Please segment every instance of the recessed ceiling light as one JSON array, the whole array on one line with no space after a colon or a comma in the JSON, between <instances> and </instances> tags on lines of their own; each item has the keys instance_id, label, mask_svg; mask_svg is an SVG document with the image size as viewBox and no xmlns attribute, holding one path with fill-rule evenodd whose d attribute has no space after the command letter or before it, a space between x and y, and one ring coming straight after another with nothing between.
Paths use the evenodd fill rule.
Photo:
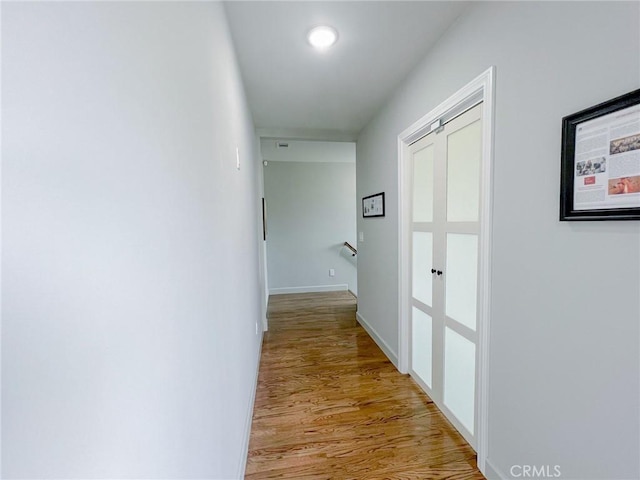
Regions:
<instances>
[{"instance_id":1,"label":"recessed ceiling light","mask_svg":"<svg viewBox=\"0 0 640 480\"><path fill-rule=\"evenodd\" d=\"M336 29L330 26L326 26L317 26L311 29L308 34L307 38L310 44L314 47L321 50L326 49L330 47L336 43L338 36Z\"/></svg>"}]
</instances>

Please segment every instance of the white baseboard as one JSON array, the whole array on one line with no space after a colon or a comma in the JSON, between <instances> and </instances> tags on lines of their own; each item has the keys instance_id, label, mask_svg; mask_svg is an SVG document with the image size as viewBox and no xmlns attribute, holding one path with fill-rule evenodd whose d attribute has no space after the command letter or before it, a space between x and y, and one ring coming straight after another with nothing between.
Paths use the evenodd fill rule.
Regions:
<instances>
[{"instance_id":1,"label":"white baseboard","mask_svg":"<svg viewBox=\"0 0 640 480\"><path fill-rule=\"evenodd\" d=\"M398 359L397 354L393 352L389 345L385 342L371 325L361 316L359 312L356 312L356 317L358 322L367 332L383 352L393 364L398 369Z\"/></svg>"},{"instance_id":2,"label":"white baseboard","mask_svg":"<svg viewBox=\"0 0 640 480\"><path fill-rule=\"evenodd\" d=\"M340 291L344 291L348 290L348 284L338 284L336 285L305 286L301 287L292 287L272 288L268 291L270 295L284 294L295 293L306 293L323 292Z\"/></svg>"},{"instance_id":3,"label":"white baseboard","mask_svg":"<svg viewBox=\"0 0 640 480\"><path fill-rule=\"evenodd\" d=\"M354 297L355 298L357 299L357 294L353 291L354 290L348 289L349 293L351 293Z\"/></svg>"},{"instance_id":4,"label":"white baseboard","mask_svg":"<svg viewBox=\"0 0 640 480\"><path fill-rule=\"evenodd\" d=\"M248 459L248 454L254 408L258 384L259 372L263 339L263 334L260 334L259 349L258 347L254 386L250 395L249 407L246 419L245 418L244 435L242 449L243 455L240 460L240 464L238 467L238 474L237 479L244 479L245 477L246 464Z\"/></svg>"},{"instance_id":5,"label":"white baseboard","mask_svg":"<svg viewBox=\"0 0 640 480\"><path fill-rule=\"evenodd\" d=\"M511 478L506 475L497 468L492 465L489 459L485 459L485 471L482 472L488 480L505 480Z\"/></svg>"}]
</instances>

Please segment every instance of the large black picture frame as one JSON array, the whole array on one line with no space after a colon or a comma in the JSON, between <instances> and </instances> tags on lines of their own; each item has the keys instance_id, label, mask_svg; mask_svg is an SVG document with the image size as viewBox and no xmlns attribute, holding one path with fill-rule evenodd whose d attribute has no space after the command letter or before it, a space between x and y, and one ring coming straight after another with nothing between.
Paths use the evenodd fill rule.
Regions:
<instances>
[{"instance_id":1,"label":"large black picture frame","mask_svg":"<svg viewBox=\"0 0 640 480\"><path fill-rule=\"evenodd\" d=\"M615 172L623 170L619 155L627 154L627 159L634 150L640 155L640 130L630 126L628 134L622 133L618 136L615 132L624 132L624 128L620 124L628 114L631 119L640 119L640 90L639 89L586 109L563 118L562 123L561 179L560 200L560 221L619 220L640 220L640 170L631 176L620 175ZM592 141L597 144L599 140L606 142L606 147L592 159L586 159L594 150L587 153L581 151L592 147L587 142ZM581 148L578 152L580 162L576 157L576 141L577 133L581 133L579 141ZM602 201L594 200L592 204L583 200L591 197L604 196Z\"/></svg>"}]
</instances>

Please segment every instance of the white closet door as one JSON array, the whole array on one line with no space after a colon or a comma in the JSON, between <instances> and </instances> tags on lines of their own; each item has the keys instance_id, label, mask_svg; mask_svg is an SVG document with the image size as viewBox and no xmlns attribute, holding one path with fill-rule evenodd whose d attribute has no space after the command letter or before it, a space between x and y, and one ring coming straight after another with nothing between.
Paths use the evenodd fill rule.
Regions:
<instances>
[{"instance_id":1,"label":"white closet door","mask_svg":"<svg viewBox=\"0 0 640 480\"><path fill-rule=\"evenodd\" d=\"M429 394L433 385L434 359L438 357L433 352L433 335L442 329L441 317L435 317L441 322L435 326L433 312L440 309L439 299L434 293L434 242L434 212L437 186L434 180L439 173L435 161L436 154L435 135L431 134L412 146L413 189L412 202L412 260L411 265L413 306L411 325L411 364L413 368L412 375Z\"/></svg>"},{"instance_id":2,"label":"white closet door","mask_svg":"<svg viewBox=\"0 0 640 480\"><path fill-rule=\"evenodd\" d=\"M443 128L424 137L411 146L413 186L412 199L412 300L410 373L475 449L476 407L478 280L482 142L481 105L477 105L447 123Z\"/></svg>"}]
</instances>

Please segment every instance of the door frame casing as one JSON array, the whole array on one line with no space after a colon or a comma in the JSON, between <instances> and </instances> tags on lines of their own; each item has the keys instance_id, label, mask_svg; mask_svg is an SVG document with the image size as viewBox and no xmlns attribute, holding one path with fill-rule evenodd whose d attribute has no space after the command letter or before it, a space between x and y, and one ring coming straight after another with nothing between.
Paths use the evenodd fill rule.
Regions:
<instances>
[{"instance_id":1,"label":"door frame casing","mask_svg":"<svg viewBox=\"0 0 640 480\"><path fill-rule=\"evenodd\" d=\"M482 125L482 146L479 255L478 316L477 328L478 334L476 375L477 461L479 469L484 473L487 454L488 440L488 378L491 265L491 243L493 198L492 179L495 95L495 65L485 71L446 100L403 131L398 137L399 221L399 325L398 370L405 374L409 372L411 299L410 258L411 219L410 215L412 183L409 146L432 131L432 125L440 120L444 123L479 103L483 102Z\"/></svg>"}]
</instances>

